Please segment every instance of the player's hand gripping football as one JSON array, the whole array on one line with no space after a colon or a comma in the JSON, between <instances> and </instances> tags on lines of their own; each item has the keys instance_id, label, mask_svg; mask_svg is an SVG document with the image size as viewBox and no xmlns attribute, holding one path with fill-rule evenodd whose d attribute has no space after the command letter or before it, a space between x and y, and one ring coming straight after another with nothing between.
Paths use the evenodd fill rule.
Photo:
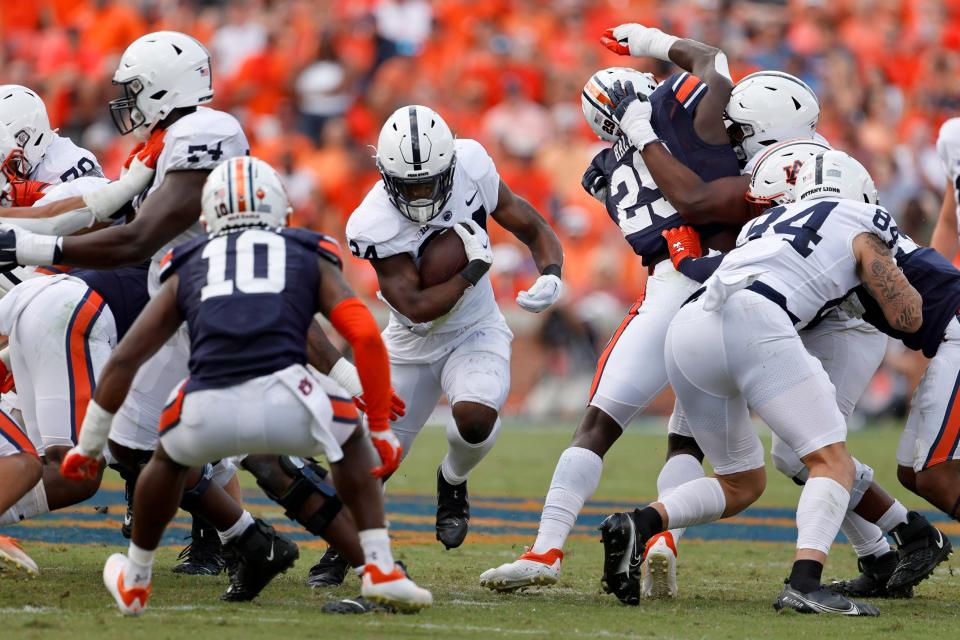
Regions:
<instances>
[{"instance_id":1,"label":"player's hand gripping football","mask_svg":"<svg viewBox=\"0 0 960 640\"><path fill-rule=\"evenodd\" d=\"M693 227L687 226L682 226L672 229L666 230L661 234L666 241L671 260L675 268L679 270L679 266L682 261L687 258L698 258L702 256L702 250L698 233Z\"/></svg>"},{"instance_id":2,"label":"player's hand gripping football","mask_svg":"<svg viewBox=\"0 0 960 640\"><path fill-rule=\"evenodd\" d=\"M473 220L467 220L454 225L454 230L460 237L463 243L468 262L479 260L488 264L492 264L493 257L492 250L489 238L483 228Z\"/></svg>"},{"instance_id":3,"label":"player's hand gripping football","mask_svg":"<svg viewBox=\"0 0 960 640\"><path fill-rule=\"evenodd\" d=\"M601 43L610 50L620 55L630 55L636 57L654 57L665 61L669 61L668 53L673 43L677 41L677 37L666 33L656 28L647 27L636 23L626 23L606 30L601 38Z\"/></svg>"},{"instance_id":4,"label":"player's hand gripping football","mask_svg":"<svg viewBox=\"0 0 960 640\"><path fill-rule=\"evenodd\" d=\"M75 446L68 451L62 460L60 470L61 475L70 480L82 481L96 478L100 470L101 458L99 454L93 455L88 455L81 450L79 446Z\"/></svg>"},{"instance_id":5,"label":"player's hand gripping football","mask_svg":"<svg viewBox=\"0 0 960 640\"><path fill-rule=\"evenodd\" d=\"M373 476L379 478L389 477L399 466L402 456L402 446L390 427L385 423L381 425L369 424L371 442L379 454L381 461L380 465L370 471Z\"/></svg>"},{"instance_id":6,"label":"player's hand gripping football","mask_svg":"<svg viewBox=\"0 0 960 640\"><path fill-rule=\"evenodd\" d=\"M612 116L620 128L627 136L631 144L640 149L650 143L659 139L652 126L650 121L652 110L651 104L645 95L637 93L631 81L624 82L616 81L609 94L613 105Z\"/></svg>"}]
</instances>

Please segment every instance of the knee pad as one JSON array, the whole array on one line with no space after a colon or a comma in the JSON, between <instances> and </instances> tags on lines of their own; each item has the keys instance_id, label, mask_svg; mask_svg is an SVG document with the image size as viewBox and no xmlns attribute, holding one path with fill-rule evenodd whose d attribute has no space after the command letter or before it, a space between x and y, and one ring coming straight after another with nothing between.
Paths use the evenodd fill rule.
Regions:
<instances>
[{"instance_id":1,"label":"knee pad","mask_svg":"<svg viewBox=\"0 0 960 640\"><path fill-rule=\"evenodd\" d=\"M774 437L771 448L771 457L776 468L782 473L792 480L799 486L803 486L809 476L809 471L795 451L784 442L778 438Z\"/></svg>"},{"instance_id":2,"label":"knee pad","mask_svg":"<svg viewBox=\"0 0 960 640\"><path fill-rule=\"evenodd\" d=\"M329 472L312 459L281 455L278 459L280 470L293 481L282 493L278 492L276 486L270 486L269 478L257 473L255 465L247 467L257 478L258 485L269 498L284 508L286 517L302 524L310 533L321 535L339 513L343 505L333 486L326 481ZM317 492L325 498L324 503L311 515L303 517L299 515L306 501Z\"/></svg>"},{"instance_id":3,"label":"knee pad","mask_svg":"<svg viewBox=\"0 0 960 640\"><path fill-rule=\"evenodd\" d=\"M211 464L206 464L202 469L200 478L193 487L184 490L180 505L182 509L191 512L199 506L199 502L204 493L208 490L212 482L213 474L213 469Z\"/></svg>"},{"instance_id":4,"label":"knee pad","mask_svg":"<svg viewBox=\"0 0 960 640\"><path fill-rule=\"evenodd\" d=\"M15 524L21 521L50 512L42 479L16 503L5 512L0 515L0 526L5 526Z\"/></svg>"},{"instance_id":5,"label":"knee pad","mask_svg":"<svg viewBox=\"0 0 960 640\"><path fill-rule=\"evenodd\" d=\"M874 471L871 467L863 463L856 458L853 458L855 469L854 478L850 493L850 498L849 509L852 510L857 506L863 497L864 493L868 490L873 481Z\"/></svg>"}]
</instances>

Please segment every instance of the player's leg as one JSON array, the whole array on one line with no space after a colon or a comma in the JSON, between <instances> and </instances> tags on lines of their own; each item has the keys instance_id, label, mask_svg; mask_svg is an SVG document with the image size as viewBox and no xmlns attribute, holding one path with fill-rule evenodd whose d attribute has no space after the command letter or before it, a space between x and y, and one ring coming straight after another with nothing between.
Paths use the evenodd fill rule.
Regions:
<instances>
[{"instance_id":1,"label":"player's leg","mask_svg":"<svg viewBox=\"0 0 960 640\"><path fill-rule=\"evenodd\" d=\"M501 425L499 411L508 397L510 382L510 344L512 337L508 330L497 327L486 327L476 330L448 356L441 370L441 385L452 407L452 419L446 426L448 450L437 471L437 495L436 538L448 549L459 547L467 535L470 515L467 480L470 473L491 450L498 436Z\"/></svg>"},{"instance_id":2,"label":"player's leg","mask_svg":"<svg viewBox=\"0 0 960 640\"><path fill-rule=\"evenodd\" d=\"M13 524L38 512L46 504L41 481L42 464L35 448L19 425L5 412L0 411L0 514L0 526ZM0 573L7 571L18 571L30 575L38 575L38 566L22 549L15 538L3 534L0 538Z\"/></svg>"}]
</instances>

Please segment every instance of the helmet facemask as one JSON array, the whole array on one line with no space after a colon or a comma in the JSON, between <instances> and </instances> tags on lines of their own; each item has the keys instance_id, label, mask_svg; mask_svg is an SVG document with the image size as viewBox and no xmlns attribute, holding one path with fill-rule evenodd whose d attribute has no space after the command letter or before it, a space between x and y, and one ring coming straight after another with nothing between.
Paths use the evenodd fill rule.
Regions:
<instances>
[{"instance_id":1,"label":"helmet facemask","mask_svg":"<svg viewBox=\"0 0 960 640\"><path fill-rule=\"evenodd\" d=\"M439 174L413 177L390 176L378 159L377 165L382 177L389 199L404 217L420 225L425 224L438 215L449 200L452 193L454 171L457 160L454 155L448 167Z\"/></svg>"},{"instance_id":2,"label":"helmet facemask","mask_svg":"<svg viewBox=\"0 0 960 640\"><path fill-rule=\"evenodd\" d=\"M113 82L123 88L123 97L115 99L109 102L110 113L116 128L121 135L126 135L146 124L146 117L140 109L137 102L139 94L143 92L144 84L139 78L135 78L122 83Z\"/></svg>"}]
</instances>

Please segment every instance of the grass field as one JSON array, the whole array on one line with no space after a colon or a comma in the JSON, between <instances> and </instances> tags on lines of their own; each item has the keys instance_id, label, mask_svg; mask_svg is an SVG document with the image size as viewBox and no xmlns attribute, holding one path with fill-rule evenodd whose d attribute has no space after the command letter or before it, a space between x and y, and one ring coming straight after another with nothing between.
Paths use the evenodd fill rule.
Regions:
<instances>
[{"instance_id":1,"label":"grass field","mask_svg":"<svg viewBox=\"0 0 960 640\"><path fill-rule=\"evenodd\" d=\"M169 571L178 547L165 547L158 559L150 608L141 619L124 619L117 612L99 577L106 554L126 548L114 521L120 514L115 489L66 514L5 531L23 537L25 546L42 567L42 577L28 582L0 578L0 638L206 638L217 634L232 638L382 637L461 638L513 637L594 638L798 638L955 637L960 614L960 579L945 565L917 589L914 600L879 602L883 614L877 619L844 619L773 613L771 605L788 570L793 545L787 541L793 537L792 512L798 493L795 486L772 471L766 494L755 508L732 523L691 530L680 546L680 597L670 602L647 602L630 609L599 591L600 544L590 530L605 512L652 499L665 442L658 424L630 431L607 457L603 480L567 550L561 583L553 588L500 596L480 588L476 577L484 570L514 557L535 537L537 513L558 455L568 442L570 427L506 427L496 448L471 479L475 528L464 547L447 553L433 540L431 507L435 470L446 446L441 429L426 429L389 490L394 497L390 516L399 544L395 555L407 562L414 578L434 591L435 607L416 616L331 616L318 613L323 600L354 595L360 584L353 578L337 591L312 594L301 581L324 545L302 541L299 565L278 579L252 604L225 604L216 599L227 579L177 577ZM898 432L891 425L851 434L851 449L876 469L878 478L911 508L928 508L898 488L893 457ZM855 557L847 545L837 544L825 575L838 578L855 572ZM256 488L246 491L252 510L286 526L279 510L257 498ZM960 525L941 521L940 525L960 543ZM187 524L181 520L166 541L174 545ZM113 519L108 520L93 508L106 499Z\"/></svg>"}]
</instances>

